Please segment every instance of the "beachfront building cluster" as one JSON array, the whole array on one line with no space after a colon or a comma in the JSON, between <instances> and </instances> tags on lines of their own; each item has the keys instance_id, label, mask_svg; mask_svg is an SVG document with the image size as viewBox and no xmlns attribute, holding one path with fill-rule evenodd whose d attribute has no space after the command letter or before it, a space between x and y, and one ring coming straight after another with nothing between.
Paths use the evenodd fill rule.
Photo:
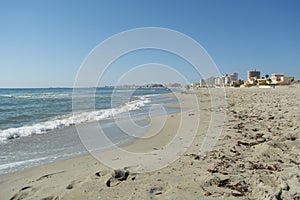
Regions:
<instances>
[{"instance_id":1,"label":"beachfront building cluster","mask_svg":"<svg viewBox=\"0 0 300 200\"><path fill-rule=\"evenodd\" d=\"M200 82L199 86L202 87L223 87L236 86L240 82L238 78L238 73L235 72L231 74L225 74L220 77L210 77L205 79L201 79Z\"/></svg>"},{"instance_id":2,"label":"beachfront building cluster","mask_svg":"<svg viewBox=\"0 0 300 200\"><path fill-rule=\"evenodd\" d=\"M247 76L247 82L246 80L242 86L243 87L247 87L255 85L262 86L269 85L273 86L278 85L289 85L294 81L294 77L288 77L283 74L272 74L271 77L267 74L266 73L265 77L261 77L261 75L260 71L254 70L250 71L248 71Z\"/></svg>"},{"instance_id":3,"label":"beachfront building cluster","mask_svg":"<svg viewBox=\"0 0 300 200\"><path fill-rule=\"evenodd\" d=\"M261 75L261 72L255 69L256 70L251 70L247 72L247 80L239 80L238 75L239 74L235 72L231 74L225 74L220 77L210 77L205 79L201 79L199 83L192 83L191 86L192 88L203 87L240 87L261 86L265 86L269 87L279 85L289 85L294 81L294 77L290 77L286 76L283 74L279 74L275 73L270 76L267 74L264 76Z\"/></svg>"}]
</instances>

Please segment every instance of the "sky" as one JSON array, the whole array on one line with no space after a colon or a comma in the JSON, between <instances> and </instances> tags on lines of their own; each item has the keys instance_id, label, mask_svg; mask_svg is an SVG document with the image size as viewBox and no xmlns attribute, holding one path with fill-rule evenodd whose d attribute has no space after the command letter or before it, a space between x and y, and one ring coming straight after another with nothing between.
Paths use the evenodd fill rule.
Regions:
<instances>
[{"instance_id":1,"label":"sky","mask_svg":"<svg viewBox=\"0 0 300 200\"><path fill-rule=\"evenodd\" d=\"M300 1L296 0L166 0L89 0L85 1L75 0L0 0L0 88L13 87L72 87L81 65L94 48L111 36L130 29L146 27L160 27L174 30L182 33L192 38L201 45L211 57L221 73L227 73L238 72L241 79L245 79L248 70L256 69L265 74L280 73L300 79ZM131 69L138 69L133 73L137 83L142 83L143 78L162 76L161 80L172 83L177 76L168 77L163 75L166 68L160 72L157 67L170 65L189 82L198 82L200 77L187 62L169 53L152 50L146 50L130 54L127 58L113 63L111 69L100 82L104 85L114 84ZM146 63L159 63L152 68ZM142 65L145 70L140 70Z\"/></svg>"}]
</instances>

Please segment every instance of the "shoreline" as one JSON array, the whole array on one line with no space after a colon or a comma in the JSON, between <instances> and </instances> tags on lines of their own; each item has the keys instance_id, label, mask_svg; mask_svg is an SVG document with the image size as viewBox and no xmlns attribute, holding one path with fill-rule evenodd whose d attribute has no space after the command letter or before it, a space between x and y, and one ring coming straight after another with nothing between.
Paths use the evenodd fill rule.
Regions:
<instances>
[{"instance_id":1,"label":"shoreline","mask_svg":"<svg viewBox=\"0 0 300 200\"><path fill-rule=\"evenodd\" d=\"M61 128L55 129L42 134L37 134L31 137L22 137L15 139L8 140L3 142L0 164L1 174L9 173L23 169L51 162L58 160L70 158L87 152L78 136L77 131L75 126L68 126ZM100 124L104 126L106 131L112 130L112 139L117 143L119 143L116 139L119 132L115 127L116 126L110 119L100 120ZM142 119L144 115L146 119L147 104L146 107L140 111L132 110L134 116L137 113L135 120L138 124L145 124ZM87 131L94 131L94 127L98 126L98 121L92 121L79 124L78 126L83 128ZM160 97L155 97L154 101L162 101L167 103L172 101L168 99L164 100ZM131 139L122 137L120 143L128 143L127 140ZM168 109L168 112L174 112L177 110ZM105 145L101 145L105 149L107 149ZM34 147L30 145L34 143Z\"/></svg>"},{"instance_id":2,"label":"shoreline","mask_svg":"<svg viewBox=\"0 0 300 200\"><path fill-rule=\"evenodd\" d=\"M300 126L299 120L300 114L300 87L295 88L286 88L273 90L251 89L226 89L226 119L222 133L212 151L203 157L199 157L199 151L211 119L211 100L207 89L195 91L199 107L188 101L194 94L180 94L184 99L183 104L192 108L184 112L169 115L162 131L157 137L150 137L154 145L147 144L142 140L121 148L131 152L141 152L158 151L166 147L160 144L171 142L178 147L188 145L183 140L171 140L177 124L181 114L189 119L183 132L186 136L191 130L191 126L200 115L200 120L196 135L192 143L178 159L157 170L143 173L135 173L134 166L127 165L118 172L101 164L91 155L84 156L53 163L7 175L0 175L0 193L3 194L3 199L102 199L195 199L277 199L300 199L300 194L298 190L300 186L299 182L300 170L299 166L300 144L299 136ZM112 164L122 161L122 157L117 158L118 154L112 150L105 155ZM161 118L154 118L152 126L153 130ZM133 164L134 160L126 160Z\"/></svg>"},{"instance_id":3,"label":"shoreline","mask_svg":"<svg viewBox=\"0 0 300 200\"><path fill-rule=\"evenodd\" d=\"M93 156L87 151L88 155L82 155L70 158L59 160L52 162L29 168L10 173L2 174L0 176L0 185L2 189L0 189L2 194L6 194L3 198L8 199L12 197L14 192L19 189L22 189L22 185L26 185L26 180L30 180L34 182L42 177L48 177L53 176L57 174L67 174L62 177L69 177L65 179L69 179L71 175L64 172L74 172L77 174L81 174L82 172L80 168L81 165L84 165L85 171L93 171L96 173L97 170L103 171L110 171L112 170L102 164ZM143 135L141 139L137 138L137 139L121 146L117 147L129 152L139 152L153 150L153 146L145 146L145 143L143 141L145 136L149 135L149 132L153 131L158 122L165 118L171 119L171 117L174 122L174 119L178 120L181 114L180 112L176 112L160 116L154 116L150 126L149 131ZM165 134L159 134L158 137L154 138L151 142L146 144L156 143L160 141L162 146L166 141ZM102 152L113 159L115 159L114 155L114 149L109 149ZM178 108L180 103L166 105L170 107ZM59 178L58 182L61 184L65 183L63 179ZM171 123L173 128L173 122L166 122ZM170 96L168 93L164 95ZM158 148L156 144L154 148ZM183 99L182 103L185 104L184 101ZM89 163L86 165L83 163ZM153 133L150 133L151 136ZM167 138L168 141L170 138Z\"/></svg>"}]
</instances>

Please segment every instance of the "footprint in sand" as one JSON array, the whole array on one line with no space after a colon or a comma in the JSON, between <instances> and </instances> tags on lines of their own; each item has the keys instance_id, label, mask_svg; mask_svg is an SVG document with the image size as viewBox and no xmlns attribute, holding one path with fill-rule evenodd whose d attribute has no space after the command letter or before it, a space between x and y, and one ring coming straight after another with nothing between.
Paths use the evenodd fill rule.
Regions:
<instances>
[{"instance_id":1,"label":"footprint in sand","mask_svg":"<svg viewBox=\"0 0 300 200\"><path fill-rule=\"evenodd\" d=\"M33 194L36 190L31 186L26 186L24 187L17 192L12 198L9 199L12 200L20 200L25 198L28 197L28 196Z\"/></svg>"},{"instance_id":2,"label":"footprint in sand","mask_svg":"<svg viewBox=\"0 0 300 200\"><path fill-rule=\"evenodd\" d=\"M163 192L164 188L161 186L155 186L153 187L149 190L150 195L151 194L158 195L161 195Z\"/></svg>"},{"instance_id":3,"label":"footprint in sand","mask_svg":"<svg viewBox=\"0 0 300 200\"><path fill-rule=\"evenodd\" d=\"M168 183L165 182L160 179L158 179L156 183L151 185L150 189L149 190L150 195L154 195L156 196L164 194L169 188L170 190L169 186L170 187Z\"/></svg>"},{"instance_id":4,"label":"footprint in sand","mask_svg":"<svg viewBox=\"0 0 300 200\"><path fill-rule=\"evenodd\" d=\"M70 190L74 188L75 185L81 182L82 181L74 180L66 187L66 189Z\"/></svg>"},{"instance_id":5,"label":"footprint in sand","mask_svg":"<svg viewBox=\"0 0 300 200\"><path fill-rule=\"evenodd\" d=\"M61 172L57 172L44 175L37 179L36 180L36 181L40 181L46 178L51 178L52 176L58 174L66 172L64 171L59 171Z\"/></svg>"},{"instance_id":6,"label":"footprint in sand","mask_svg":"<svg viewBox=\"0 0 300 200\"><path fill-rule=\"evenodd\" d=\"M122 181L126 181L130 173L128 172L130 171L124 170L114 170L114 174L113 172L111 179L110 177L106 183L107 188L108 187L112 187L116 186L122 182Z\"/></svg>"},{"instance_id":7,"label":"footprint in sand","mask_svg":"<svg viewBox=\"0 0 300 200\"><path fill-rule=\"evenodd\" d=\"M33 186L26 186L24 187L17 192L12 198L9 199L12 200L21 200L29 197L30 196L32 197L37 190L38 189L31 187ZM42 200L58 200L59 198L59 196L50 196L46 197L41 199Z\"/></svg>"}]
</instances>

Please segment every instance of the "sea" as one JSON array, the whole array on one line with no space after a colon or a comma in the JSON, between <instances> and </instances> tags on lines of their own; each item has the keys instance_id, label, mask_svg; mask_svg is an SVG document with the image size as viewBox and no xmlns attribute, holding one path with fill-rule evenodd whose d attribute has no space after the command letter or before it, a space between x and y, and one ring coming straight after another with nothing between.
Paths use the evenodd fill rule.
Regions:
<instances>
[{"instance_id":1,"label":"sea","mask_svg":"<svg viewBox=\"0 0 300 200\"><path fill-rule=\"evenodd\" d=\"M140 132L136 130L132 130L136 136L144 134L150 122L147 119L151 110L151 116L180 112L180 109L166 106L179 101L164 94L172 92L169 88L87 88L78 89L66 88L27 88L25 89L0 89L0 174L5 174L59 160L87 154L88 152L79 137L76 126L80 126L85 127L86 132L92 130L100 124L114 144L125 145L130 142L135 138L122 133L118 126L115 119L128 121L128 112L130 117L135 123L144 128ZM104 151L114 147L112 146L99 144L95 150L102 150ZM76 101L76 110L74 110L74 98ZM160 112L163 106L164 112Z\"/></svg>"}]
</instances>

